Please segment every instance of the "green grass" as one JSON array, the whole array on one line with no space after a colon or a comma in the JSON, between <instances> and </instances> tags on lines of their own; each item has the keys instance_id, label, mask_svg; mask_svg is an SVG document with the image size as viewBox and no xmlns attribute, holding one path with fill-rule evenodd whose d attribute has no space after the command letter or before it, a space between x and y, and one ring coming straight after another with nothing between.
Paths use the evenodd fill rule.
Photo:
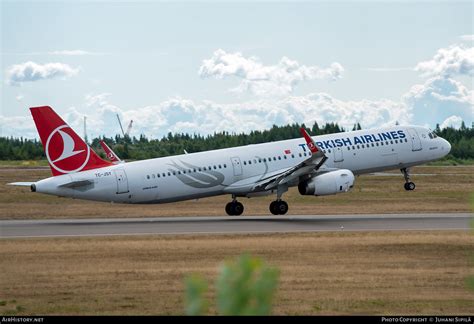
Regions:
<instances>
[{"instance_id":1,"label":"green grass","mask_svg":"<svg viewBox=\"0 0 474 324\"><path fill-rule=\"evenodd\" d=\"M41 167L48 166L48 161L46 160L0 160L0 167Z\"/></svg>"},{"instance_id":2,"label":"green grass","mask_svg":"<svg viewBox=\"0 0 474 324\"><path fill-rule=\"evenodd\" d=\"M447 166L466 165L474 165L474 159L461 159L448 156L448 157L443 158L429 163L426 165L437 166Z\"/></svg>"}]
</instances>

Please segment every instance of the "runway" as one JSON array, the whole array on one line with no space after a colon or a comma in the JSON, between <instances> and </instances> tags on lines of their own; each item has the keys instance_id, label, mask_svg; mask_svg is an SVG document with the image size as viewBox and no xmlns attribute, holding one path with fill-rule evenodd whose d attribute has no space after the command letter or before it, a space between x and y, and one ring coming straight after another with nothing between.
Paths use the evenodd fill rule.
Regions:
<instances>
[{"instance_id":1,"label":"runway","mask_svg":"<svg viewBox=\"0 0 474 324\"><path fill-rule=\"evenodd\" d=\"M133 235L201 234L274 233L299 232L356 231L386 231L435 230L470 230L470 222L474 215L469 213L456 213L454 214L381 214L359 215L324 215L312 216L306 215L272 216L181 217L167 218L86 219L52 220L10 220L0 221L0 238L63 237L90 236Z\"/></svg>"}]
</instances>

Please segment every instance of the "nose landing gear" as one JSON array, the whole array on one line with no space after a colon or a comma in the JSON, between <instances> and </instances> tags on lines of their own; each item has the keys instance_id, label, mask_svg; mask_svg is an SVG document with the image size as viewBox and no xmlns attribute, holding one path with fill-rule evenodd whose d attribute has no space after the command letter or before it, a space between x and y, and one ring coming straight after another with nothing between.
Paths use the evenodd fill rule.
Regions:
<instances>
[{"instance_id":1,"label":"nose landing gear","mask_svg":"<svg viewBox=\"0 0 474 324\"><path fill-rule=\"evenodd\" d=\"M406 168L405 168L400 169L400 170L404 176L405 180L405 182L404 186L405 190L410 191L414 190L416 186L415 187L415 183L411 182L410 179L409 170Z\"/></svg>"}]
</instances>

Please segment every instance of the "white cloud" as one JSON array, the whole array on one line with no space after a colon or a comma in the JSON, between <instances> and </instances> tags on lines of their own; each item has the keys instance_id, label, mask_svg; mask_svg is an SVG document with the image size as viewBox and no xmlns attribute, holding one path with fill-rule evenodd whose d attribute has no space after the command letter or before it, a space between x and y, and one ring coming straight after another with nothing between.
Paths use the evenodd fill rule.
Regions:
<instances>
[{"instance_id":1,"label":"white cloud","mask_svg":"<svg viewBox=\"0 0 474 324\"><path fill-rule=\"evenodd\" d=\"M459 116L467 122L473 121L474 112L474 91L467 88L460 82L449 78L437 77L429 79L423 84L419 84L412 86L410 90L403 96L403 100L413 113L413 120L415 123L433 126L443 120L453 115Z\"/></svg>"},{"instance_id":2,"label":"white cloud","mask_svg":"<svg viewBox=\"0 0 474 324\"><path fill-rule=\"evenodd\" d=\"M60 63L54 63L38 64L31 61L10 66L6 71L7 78L6 82L11 85L19 85L24 82L31 82L41 80L58 78L63 79L74 76L79 72L80 68L74 68L66 64Z\"/></svg>"},{"instance_id":3,"label":"white cloud","mask_svg":"<svg viewBox=\"0 0 474 324\"><path fill-rule=\"evenodd\" d=\"M394 72L409 71L413 71L413 68L411 67L370 67L366 68L363 68L361 69L373 72Z\"/></svg>"},{"instance_id":4,"label":"white cloud","mask_svg":"<svg viewBox=\"0 0 474 324\"><path fill-rule=\"evenodd\" d=\"M472 93L456 81L449 79L437 78L413 87L400 101L384 100L358 100L346 101L337 99L326 93L313 93L303 96L289 96L285 98L275 99L266 98L233 104L222 104L207 100L198 102L182 98L172 98L157 104L126 110L110 102L112 96L108 93L86 95L83 108L71 107L61 116L82 136L83 116L87 116L88 138L104 135L111 136L121 133L116 117L118 113L125 128L132 119L134 122L131 136L144 134L150 138L160 138L169 132L178 133L195 133L205 135L223 131L240 133L268 129L275 125L284 125L296 122L311 125L315 122L322 124L329 122L336 122L347 129L352 128L354 123L360 122L364 128L370 128L393 124L397 121L401 124L427 124L431 127L453 115L463 118L468 125L472 119L473 100ZM15 117L19 120L2 117L0 123L5 135L37 137L32 118Z\"/></svg>"},{"instance_id":5,"label":"white cloud","mask_svg":"<svg viewBox=\"0 0 474 324\"><path fill-rule=\"evenodd\" d=\"M56 51L52 51L47 53L50 55L55 55L70 56L74 56L93 55L99 55L102 53L95 53L82 50L60 50Z\"/></svg>"},{"instance_id":6,"label":"white cloud","mask_svg":"<svg viewBox=\"0 0 474 324\"><path fill-rule=\"evenodd\" d=\"M472 41L470 42L474 41L474 34L467 34L469 35L464 35L460 36L460 39L463 41L467 42Z\"/></svg>"},{"instance_id":7,"label":"white cloud","mask_svg":"<svg viewBox=\"0 0 474 324\"><path fill-rule=\"evenodd\" d=\"M249 132L253 130L262 130L270 128L275 124L280 125L297 122L314 123L336 122L347 128L351 128L355 122L360 121L365 128L389 124L394 125L396 120L404 124L408 123L410 114L409 109L403 104L387 100L373 101L366 100L358 101L341 101L323 93L314 93L306 96L296 96L278 100L263 99L236 104L221 104L210 101L197 102L181 98L171 98L157 105L141 107L130 110L124 110L108 102L109 94L89 95L86 99L91 108L87 118L88 123L89 137L105 134L109 136L119 134L120 130L116 118L116 113L120 115L122 122L128 124L129 120L134 120L134 127L130 135L144 134L151 138L160 138L169 132L178 133L195 133L204 135L213 133L217 131L240 132ZM77 130L82 130L83 115L75 108L70 108L64 118Z\"/></svg>"},{"instance_id":8,"label":"white cloud","mask_svg":"<svg viewBox=\"0 0 474 324\"><path fill-rule=\"evenodd\" d=\"M31 116L16 116L8 117L0 115L0 136L5 136L5 137L9 136L29 138L39 138L38 134L34 125L34 122Z\"/></svg>"},{"instance_id":9,"label":"white cloud","mask_svg":"<svg viewBox=\"0 0 474 324\"><path fill-rule=\"evenodd\" d=\"M445 128L450 127L458 129L460 128L463 120L462 118L458 116L453 115L444 120L440 127L441 129Z\"/></svg>"},{"instance_id":10,"label":"white cloud","mask_svg":"<svg viewBox=\"0 0 474 324\"><path fill-rule=\"evenodd\" d=\"M454 45L447 48L442 48L438 50L434 57L430 60L421 62L416 65L415 71L421 72L423 76L429 76L427 77L438 76L447 77L457 75L467 75L471 76L474 75L474 47L466 47L458 45Z\"/></svg>"},{"instance_id":11,"label":"white cloud","mask_svg":"<svg viewBox=\"0 0 474 324\"><path fill-rule=\"evenodd\" d=\"M301 65L297 62L286 57L282 58L277 65L264 65L255 57L244 57L240 52L228 53L221 49L215 51L210 59L203 60L202 64L198 72L202 78L208 78L213 77L219 79L230 76L242 79L240 83L233 91L240 92L249 92L261 96L276 96L287 95L291 93L297 84L303 81L319 79L336 80L342 77L344 69L339 63L335 62L331 64L329 68L323 68L316 66L309 66Z\"/></svg>"}]
</instances>

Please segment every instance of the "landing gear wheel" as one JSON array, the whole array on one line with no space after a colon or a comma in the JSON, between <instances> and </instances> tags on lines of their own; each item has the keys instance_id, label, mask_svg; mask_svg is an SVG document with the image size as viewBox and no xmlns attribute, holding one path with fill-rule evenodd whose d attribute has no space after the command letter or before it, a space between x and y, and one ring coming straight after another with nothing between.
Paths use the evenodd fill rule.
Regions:
<instances>
[{"instance_id":1,"label":"landing gear wheel","mask_svg":"<svg viewBox=\"0 0 474 324\"><path fill-rule=\"evenodd\" d=\"M285 201L279 200L275 201L274 201L271 203L269 208L271 213L274 215L283 215L287 213L288 211L288 205Z\"/></svg>"},{"instance_id":2,"label":"landing gear wheel","mask_svg":"<svg viewBox=\"0 0 474 324\"><path fill-rule=\"evenodd\" d=\"M278 201L273 201L272 203L271 201L269 208L270 212L274 215L278 215L278 211L276 210L275 206L277 202Z\"/></svg>"},{"instance_id":3,"label":"landing gear wheel","mask_svg":"<svg viewBox=\"0 0 474 324\"><path fill-rule=\"evenodd\" d=\"M242 203L236 201L232 201L232 202L227 203L225 208L226 212L229 216L238 216L242 214L244 210L244 207Z\"/></svg>"},{"instance_id":4,"label":"landing gear wheel","mask_svg":"<svg viewBox=\"0 0 474 324\"><path fill-rule=\"evenodd\" d=\"M230 202L226 204L225 209L226 213L230 216L234 215L233 214L232 202Z\"/></svg>"},{"instance_id":5,"label":"landing gear wheel","mask_svg":"<svg viewBox=\"0 0 474 324\"><path fill-rule=\"evenodd\" d=\"M408 182L404 184L404 186L405 190L410 191L414 190L416 186L415 185L413 182Z\"/></svg>"},{"instance_id":6,"label":"landing gear wheel","mask_svg":"<svg viewBox=\"0 0 474 324\"><path fill-rule=\"evenodd\" d=\"M277 209L280 215L283 215L287 213L288 211L288 204L284 201L279 201L279 203L277 205Z\"/></svg>"},{"instance_id":7,"label":"landing gear wheel","mask_svg":"<svg viewBox=\"0 0 474 324\"><path fill-rule=\"evenodd\" d=\"M244 209L244 208L243 204L239 202L235 202L234 205L233 209L234 211L234 215L237 216L241 215L243 213Z\"/></svg>"}]
</instances>

